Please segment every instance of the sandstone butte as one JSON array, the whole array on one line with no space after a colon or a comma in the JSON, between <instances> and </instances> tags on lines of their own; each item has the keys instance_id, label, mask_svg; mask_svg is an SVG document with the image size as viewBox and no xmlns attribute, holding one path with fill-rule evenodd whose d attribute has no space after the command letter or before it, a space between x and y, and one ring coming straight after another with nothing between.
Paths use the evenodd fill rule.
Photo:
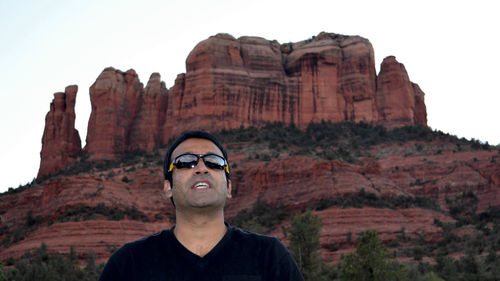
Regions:
<instances>
[{"instance_id":1,"label":"sandstone butte","mask_svg":"<svg viewBox=\"0 0 500 281\"><path fill-rule=\"evenodd\" d=\"M373 48L367 40L360 37L322 33L310 40L285 44L254 37L235 38L225 34L219 34L199 43L186 59L186 74L179 74L172 89L167 90L158 73L153 73L145 88L133 69L126 72L107 67L90 88L92 111L88 126L87 145L82 149L74 124L75 85L68 87L64 93L56 93L46 118L46 126L43 137L39 177L48 175L66 167L79 158L82 151L92 160L116 159L129 150L152 151L183 131L190 129L205 129L215 131L243 126L258 126L268 122L278 121L304 128L308 123L324 120L366 122L390 127L426 123L424 94L417 85L411 82L405 69L394 57L387 57L382 63L379 75L375 74ZM378 145L369 152L376 156L354 164L338 161L319 160L313 157L282 154L270 161L250 160L256 152L254 144L229 143L230 161L233 166L233 199L229 201L225 211L227 219L232 219L242 209L251 208L258 198L274 207L284 207L291 215L318 203L321 199L355 194L361 190L384 197L407 196L423 196L435 199L444 212L419 208L408 209L333 207L314 212L324 221L321 236L322 255L335 263L341 254L352 250L356 236L363 230L377 228L385 242L396 241L398 233L422 237L430 242L436 242L443 230L434 224L434 218L447 223L454 220L447 212L446 198L454 198L467 190L473 190L479 199L478 210L500 205L500 157L496 151L460 151L450 143L434 141L422 144L430 150L415 151L416 143ZM112 251L124 243L172 226L173 207L162 195L162 171L157 160L131 165L122 165L99 171L52 177L21 192L2 195L0 202L0 240L22 228L30 213L39 219L38 227L25 233L24 238L7 246L0 246L0 260L19 257L26 251L47 243L48 249L67 254L72 246L78 253L95 252L100 261L106 261ZM83 204L89 208L104 204L109 207L123 209L136 207L147 221L124 219L115 222L98 215L95 219L65 222L57 219ZM272 234L288 242L280 227L289 225L289 219L285 219ZM341 246L338 251L330 251L333 245ZM349 234L353 235L352 242L345 239Z\"/></svg>"},{"instance_id":2,"label":"sandstone butte","mask_svg":"<svg viewBox=\"0 0 500 281\"><path fill-rule=\"evenodd\" d=\"M380 73L376 76L373 47L368 40L358 36L347 36L329 33L321 33L311 39L295 43L282 44L257 37L242 37L237 39L227 34L218 34L199 43L191 52L186 61L186 73L178 75L173 88L167 89L159 74L153 72L145 88L133 69L123 72L110 67L105 69L90 88L91 115L89 120L85 148L81 149L80 141L74 128L74 88L66 95L69 102L63 103L61 94L55 94L53 105L64 104L52 107L47 116L46 127L42 142L41 163L38 177L45 176L66 167L78 154L78 148L84 151L90 160L104 160L115 159L126 151L135 150L151 151L183 131L191 129L202 129L216 131L244 126L259 126L267 122L280 122L304 128L311 122L330 121L334 122L349 121L382 124L388 127L417 124L427 125L424 94L417 85L411 82L404 66L391 55L381 63ZM64 122L56 121L55 116L62 116Z\"/></svg>"}]
</instances>

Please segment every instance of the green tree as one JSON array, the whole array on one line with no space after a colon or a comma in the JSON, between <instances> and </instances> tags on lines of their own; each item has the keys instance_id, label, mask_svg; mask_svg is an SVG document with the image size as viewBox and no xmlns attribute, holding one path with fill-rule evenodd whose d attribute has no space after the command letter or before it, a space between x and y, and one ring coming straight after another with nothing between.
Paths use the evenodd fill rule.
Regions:
<instances>
[{"instance_id":1,"label":"green tree","mask_svg":"<svg viewBox=\"0 0 500 281\"><path fill-rule=\"evenodd\" d=\"M296 215L291 218L291 227L287 231L290 235L290 241L289 248L301 271L306 281L332 280L335 276L334 270L327 265L325 263L321 258L319 250L320 248L319 238L322 225L320 218L309 211L302 215Z\"/></svg>"},{"instance_id":2,"label":"green tree","mask_svg":"<svg viewBox=\"0 0 500 281\"><path fill-rule=\"evenodd\" d=\"M348 254L344 259L341 265L341 280L352 281L372 281L406 280L407 273L400 264L390 262L391 255L386 247L379 238L377 230L369 230L361 234L357 248L355 253Z\"/></svg>"},{"instance_id":3,"label":"green tree","mask_svg":"<svg viewBox=\"0 0 500 281\"><path fill-rule=\"evenodd\" d=\"M439 256L435 258L436 262L436 265L434 266L434 270L439 273L440 276L445 280L458 280L458 275L459 277L457 263L451 258L447 256Z\"/></svg>"}]
</instances>

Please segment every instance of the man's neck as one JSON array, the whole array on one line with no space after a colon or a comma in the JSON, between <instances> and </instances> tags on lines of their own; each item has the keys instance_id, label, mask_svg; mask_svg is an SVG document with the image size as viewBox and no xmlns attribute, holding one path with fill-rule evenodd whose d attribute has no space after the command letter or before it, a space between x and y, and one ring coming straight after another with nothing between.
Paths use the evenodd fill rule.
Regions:
<instances>
[{"instance_id":1,"label":"man's neck","mask_svg":"<svg viewBox=\"0 0 500 281\"><path fill-rule=\"evenodd\" d=\"M177 212L176 217L176 225L174 229L174 234L179 242L186 248L193 253L201 257L203 257L213 249L226 233L227 229L224 223L224 217L222 212L214 216L201 215L195 216L187 216L181 212Z\"/></svg>"}]
</instances>

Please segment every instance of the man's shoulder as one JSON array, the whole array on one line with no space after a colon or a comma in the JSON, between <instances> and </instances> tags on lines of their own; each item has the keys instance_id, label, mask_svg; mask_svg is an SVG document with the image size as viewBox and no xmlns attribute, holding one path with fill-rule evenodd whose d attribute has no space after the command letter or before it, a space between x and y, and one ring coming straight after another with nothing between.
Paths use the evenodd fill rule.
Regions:
<instances>
[{"instance_id":1,"label":"man's shoulder","mask_svg":"<svg viewBox=\"0 0 500 281\"><path fill-rule=\"evenodd\" d=\"M244 264L258 264L266 278L265 280L303 280L303 279L292 256L285 246L280 241L277 237L255 233L237 228L232 228L232 235L234 243L238 243L237 247L233 247L237 253L232 254L237 256L239 261L243 261Z\"/></svg>"},{"instance_id":2,"label":"man's shoulder","mask_svg":"<svg viewBox=\"0 0 500 281\"><path fill-rule=\"evenodd\" d=\"M263 234L256 233L238 228L236 227L232 227L232 232L233 240L240 243L248 246L249 247L254 247L257 249L277 251L281 252L282 250L287 251L285 247L277 237L271 236Z\"/></svg>"},{"instance_id":3,"label":"man's shoulder","mask_svg":"<svg viewBox=\"0 0 500 281\"><path fill-rule=\"evenodd\" d=\"M276 238L277 237L257 233L231 226L232 231L233 233L232 235L236 238L248 240L253 241L258 241L266 243L275 243L280 241Z\"/></svg>"},{"instance_id":4,"label":"man's shoulder","mask_svg":"<svg viewBox=\"0 0 500 281\"><path fill-rule=\"evenodd\" d=\"M159 246L166 243L166 241L168 238L168 232L171 230L163 230L159 232L154 234L152 234L134 241L128 242L118 249L118 254L124 254L132 252L134 253L147 252L158 249Z\"/></svg>"}]
</instances>

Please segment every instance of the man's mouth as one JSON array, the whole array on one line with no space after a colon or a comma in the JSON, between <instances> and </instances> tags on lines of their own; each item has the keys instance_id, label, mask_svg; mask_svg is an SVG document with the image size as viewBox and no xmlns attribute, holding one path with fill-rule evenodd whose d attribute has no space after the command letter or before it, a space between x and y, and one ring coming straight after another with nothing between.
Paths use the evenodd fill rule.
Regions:
<instances>
[{"instance_id":1,"label":"man's mouth","mask_svg":"<svg viewBox=\"0 0 500 281\"><path fill-rule=\"evenodd\" d=\"M196 183L193 187L195 189L207 189L209 188L209 184L205 182L200 182Z\"/></svg>"}]
</instances>

